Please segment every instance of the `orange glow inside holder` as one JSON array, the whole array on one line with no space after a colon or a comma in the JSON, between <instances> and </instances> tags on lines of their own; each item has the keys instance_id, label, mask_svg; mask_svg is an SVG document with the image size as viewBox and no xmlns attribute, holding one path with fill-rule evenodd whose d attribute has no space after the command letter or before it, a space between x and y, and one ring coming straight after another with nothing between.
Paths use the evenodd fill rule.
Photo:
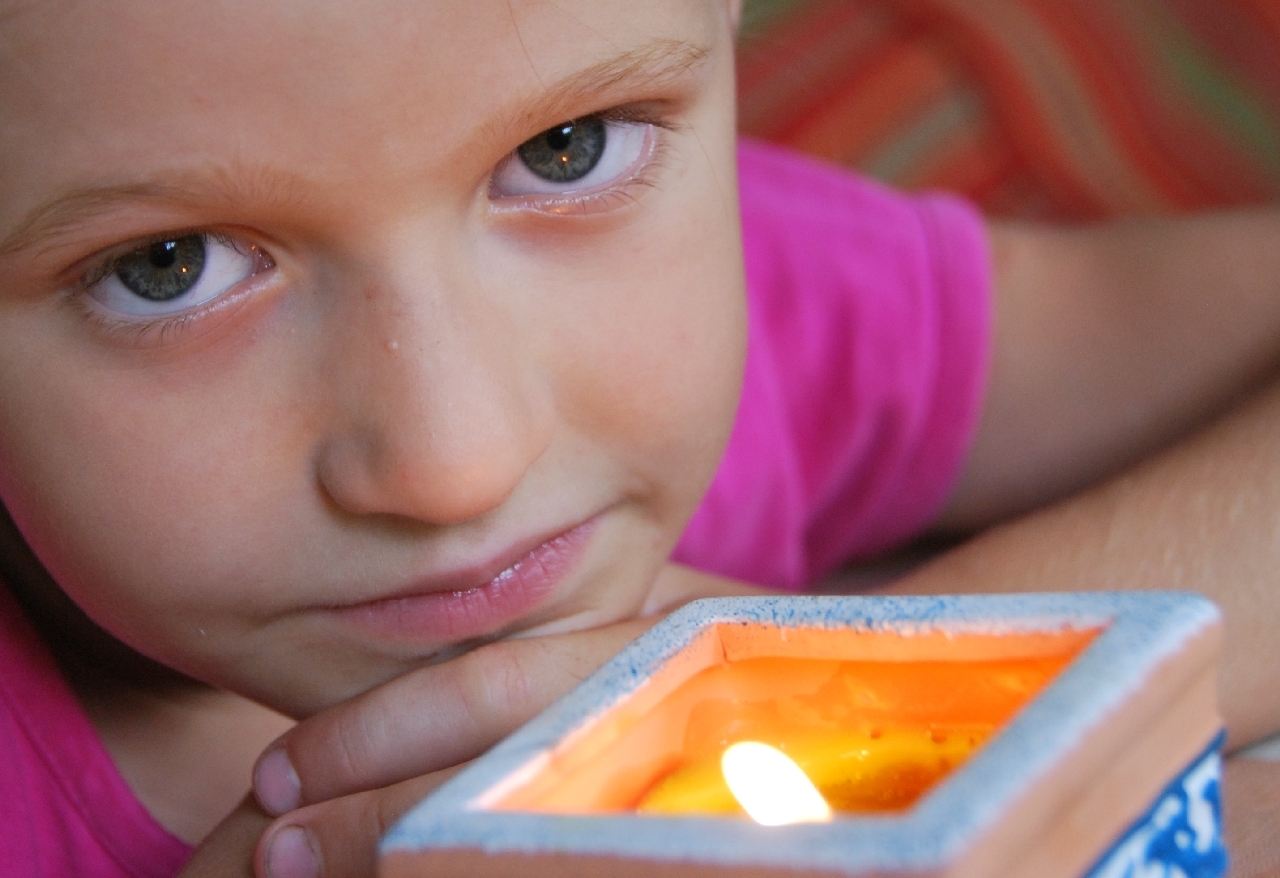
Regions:
<instances>
[{"instance_id":1,"label":"orange glow inside holder","mask_svg":"<svg viewBox=\"0 0 1280 878\"><path fill-rule=\"evenodd\" d=\"M707 628L635 692L486 795L483 806L491 810L573 814L626 813L742 815L720 772L720 758L729 744L754 740L777 748L798 763L837 813L897 812L908 807L979 748L1059 674L1103 629L1098 627L1040 632L975 633L871 631L792 628L754 623L721 623Z\"/></svg>"}]
</instances>

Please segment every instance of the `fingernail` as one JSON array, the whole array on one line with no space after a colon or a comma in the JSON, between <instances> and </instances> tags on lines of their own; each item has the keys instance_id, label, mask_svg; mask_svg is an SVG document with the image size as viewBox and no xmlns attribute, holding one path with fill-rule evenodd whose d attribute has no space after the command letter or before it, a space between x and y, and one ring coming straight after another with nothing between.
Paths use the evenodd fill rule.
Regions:
<instances>
[{"instance_id":1,"label":"fingernail","mask_svg":"<svg viewBox=\"0 0 1280 878\"><path fill-rule=\"evenodd\" d=\"M266 856L267 875L271 878L319 878L319 863L307 832L303 828L295 826L287 826L276 833L269 845Z\"/></svg>"},{"instance_id":2,"label":"fingernail","mask_svg":"<svg viewBox=\"0 0 1280 878\"><path fill-rule=\"evenodd\" d=\"M256 797L261 806L272 816L278 816L299 807L300 802L300 780L290 761L284 747L277 747L261 757L255 767L253 782Z\"/></svg>"}]
</instances>

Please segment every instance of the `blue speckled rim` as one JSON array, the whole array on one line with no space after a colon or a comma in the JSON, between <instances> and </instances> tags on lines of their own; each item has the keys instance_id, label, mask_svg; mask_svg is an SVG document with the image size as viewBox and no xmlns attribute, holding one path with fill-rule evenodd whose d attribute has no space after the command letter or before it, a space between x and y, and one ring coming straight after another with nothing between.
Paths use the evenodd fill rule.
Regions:
<instances>
[{"instance_id":1,"label":"blue speckled rim","mask_svg":"<svg viewBox=\"0 0 1280 878\"><path fill-rule=\"evenodd\" d=\"M574 690L413 808L383 839L381 853L468 847L491 853L548 853L710 863L720 866L784 866L842 873L936 868L950 860L1004 814L1027 785L1043 775L1079 740L1141 687L1148 672L1221 617L1215 605L1198 595L1164 592L919 597L785 597L709 599L687 605L639 638ZM626 698L709 625L748 621L790 627L916 632L1013 633L1107 626L1105 631L999 734L917 805L903 814L845 818L830 824L775 827L766 832L745 821L708 817L661 818L630 815L556 815L478 810L472 803L567 735Z\"/></svg>"}]
</instances>

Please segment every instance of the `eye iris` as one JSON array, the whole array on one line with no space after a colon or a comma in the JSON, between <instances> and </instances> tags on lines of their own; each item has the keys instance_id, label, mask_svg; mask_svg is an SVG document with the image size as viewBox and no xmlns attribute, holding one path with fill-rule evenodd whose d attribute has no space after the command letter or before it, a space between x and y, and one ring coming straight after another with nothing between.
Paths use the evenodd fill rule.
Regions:
<instances>
[{"instance_id":1,"label":"eye iris","mask_svg":"<svg viewBox=\"0 0 1280 878\"><path fill-rule=\"evenodd\" d=\"M600 118L566 123L550 129L521 145L516 152L528 169L538 176L550 182L573 182L583 178L597 165L604 152L606 141L606 125Z\"/></svg>"},{"instance_id":2,"label":"eye iris","mask_svg":"<svg viewBox=\"0 0 1280 878\"><path fill-rule=\"evenodd\" d=\"M139 249L121 258L116 265L116 273L123 285L136 295L151 301L169 301L190 291L197 283L205 266L206 250L203 235L190 235L167 241L159 242Z\"/></svg>"}]
</instances>

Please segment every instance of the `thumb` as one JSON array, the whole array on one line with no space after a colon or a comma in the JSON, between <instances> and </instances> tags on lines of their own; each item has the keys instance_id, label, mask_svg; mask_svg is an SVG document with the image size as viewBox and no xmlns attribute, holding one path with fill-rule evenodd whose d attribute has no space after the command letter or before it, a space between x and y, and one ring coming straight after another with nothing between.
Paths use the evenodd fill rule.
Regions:
<instances>
[{"instance_id":1,"label":"thumb","mask_svg":"<svg viewBox=\"0 0 1280 878\"><path fill-rule=\"evenodd\" d=\"M201 842L181 871L180 878L247 878L253 874L252 861L256 844L271 819L264 814L252 796L248 797Z\"/></svg>"}]
</instances>

